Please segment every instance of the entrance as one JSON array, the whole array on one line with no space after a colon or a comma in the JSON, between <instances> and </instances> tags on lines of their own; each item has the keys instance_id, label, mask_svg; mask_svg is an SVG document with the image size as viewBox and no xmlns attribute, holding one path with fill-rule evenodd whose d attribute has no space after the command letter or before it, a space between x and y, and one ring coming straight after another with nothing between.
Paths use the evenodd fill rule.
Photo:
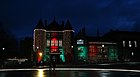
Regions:
<instances>
[{"instance_id":1,"label":"entrance","mask_svg":"<svg viewBox=\"0 0 140 77\"><path fill-rule=\"evenodd\" d=\"M60 62L60 53L50 53L50 55L51 63L55 61L56 64L59 64Z\"/></svg>"},{"instance_id":2,"label":"entrance","mask_svg":"<svg viewBox=\"0 0 140 77\"><path fill-rule=\"evenodd\" d=\"M50 56L51 62L55 61L56 64L60 63L60 54L58 44L58 39L56 38L52 38L51 41L51 46L50 49L51 49L50 53L51 51Z\"/></svg>"}]
</instances>

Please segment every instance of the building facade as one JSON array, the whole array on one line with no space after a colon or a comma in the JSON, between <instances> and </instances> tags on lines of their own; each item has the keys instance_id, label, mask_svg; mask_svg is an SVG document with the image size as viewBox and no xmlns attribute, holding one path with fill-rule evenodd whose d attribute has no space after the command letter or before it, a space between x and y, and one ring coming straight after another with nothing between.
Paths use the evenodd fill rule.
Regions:
<instances>
[{"instance_id":1,"label":"building facade","mask_svg":"<svg viewBox=\"0 0 140 77\"><path fill-rule=\"evenodd\" d=\"M75 57L76 62L75 60L76 63L78 61L80 63L96 63L111 62L117 62L118 58L117 44L116 42L112 42L107 40L104 40L104 38L97 36L87 36L85 30L85 28L84 28L82 29L81 29L79 33L75 36L75 46L74 44L75 50L74 49Z\"/></svg>"},{"instance_id":2,"label":"building facade","mask_svg":"<svg viewBox=\"0 0 140 77\"><path fill-rule=\"evenodd\" d=\"M140 56L139 58L140 52L140 32L137 32L133 31L135 32L125 31L120 31L116 30L116 31L111 30L110 32L106 33L103 37L104 39L110 41L115 42L117 43L118 57L119 61L140 61Z\"/></svg>"},{"instance_id":3,"label":"building facade","mask_svg":"<svg viewBox=\"0 0 140 77\"><path fill-rule=\"evenodd\" d=\"M65 26L63 21L61 25L59 25L55 20L55 19L49 24L42 25L44 24L43 23L41 19L40 19L34 31L34 53L35 51L34 56L35 54L34 59L34 61L38 63L44 63L46 62L55 60L56 63L58 63L71 62L72 56L72 43L73 43L72 41L74 36L73 33L74 31L69 21L66 22L66 24Z\"/></svg>"},{"instance_id":4,"label":"building facade","mask_svg":"<svg viewBox=\"0 0 140 77\"><path fill-rule=\"evenodd\" d=\"M54 61L57 63L98 63L109 62L128 61L139 61L139 51L140 49L139 44L140 40L139 42L140 37L138 37L140 33L140 32L130 32L116 31L112 31L107 33L101 37L97 34L97 36L87 36L85 30L85 28L82 28L79 32L79 33L74 36L74 31L69 21L65 22L67 23L62 22L61 24L58 24L55 19L49 24L45 21L44 25L41 19L40 19L34 30L34 42L33 46L34 54L33 58L36 63L47 63L50 61Z\"/></svg>"}]
</instances>

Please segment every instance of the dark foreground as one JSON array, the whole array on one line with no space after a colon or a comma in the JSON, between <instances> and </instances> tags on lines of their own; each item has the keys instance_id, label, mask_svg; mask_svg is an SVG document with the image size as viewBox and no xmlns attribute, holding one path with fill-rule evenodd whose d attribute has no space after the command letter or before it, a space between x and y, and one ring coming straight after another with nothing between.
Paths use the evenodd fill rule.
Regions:
<instances>
[{"instance_id":1,"label":"dark foreground","mask_svg":"<svg viewBox=\"0 0 140 77\"><path fill-rule=\"evenodd\" d=\"M70 71L66 70L61 70L51 71L43 69L39 69L33 70L29 69L31 70L27 70L21 69L23 70L8 70L10 71L6 70L0 71L0 77L140 77L140 71L138 72L139 71L134 72L136 71L122 71L124 70L120 71L122 70L119 71L115 70L117 71L105 70L89 70L91 71L87 70L68 70Z\"/></svg>"}]
</instances>

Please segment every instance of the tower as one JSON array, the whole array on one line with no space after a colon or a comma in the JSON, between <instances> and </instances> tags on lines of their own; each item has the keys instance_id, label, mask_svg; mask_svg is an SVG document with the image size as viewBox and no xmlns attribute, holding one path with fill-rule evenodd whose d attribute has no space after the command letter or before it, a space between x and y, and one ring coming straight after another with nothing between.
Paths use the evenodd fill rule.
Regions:
<instances>
[{"instance_id":1,"label":"tower","mask_svg":"<svg viewBox=\"0 0 140 77\"><path fill-rule=\"evenodd\" d=\"M41 18L36 26L36 28L34 30L34 43L33 47L34 51L34 61L38 63L42 63L43 61L43 57L45 54L44 53L46 49L46 31L43 24Z\"/></svg>"},{"instance_id":2,"label":"tower","mask_svg":"<svg viewBox=\"0 0 140 77\"><path fill-rule=\"evenodd\" d=\"M68 19L64 28L63 35L63 45L64 53L66 58L66 62L71 62L72 60L73 46L73 40L72 40L74 35L73 31L74 33L74 31L69 21Z\"/></svg>"}]
</instances>

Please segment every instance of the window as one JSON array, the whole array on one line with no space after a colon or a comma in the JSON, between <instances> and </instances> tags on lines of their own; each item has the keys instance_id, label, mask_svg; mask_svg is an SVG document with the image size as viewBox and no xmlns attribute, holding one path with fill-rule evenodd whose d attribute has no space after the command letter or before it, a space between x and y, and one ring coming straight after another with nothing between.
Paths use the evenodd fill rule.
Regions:
<instances>
[{"instance_id":1,"label":"window","mask_svg":"<svg viewBox=\"0 0 140 77\"><path fill-rule=\"evenodd\" d=\"M62 40L59 40L59 46L62 47Z\"/></svg>"},{"instance_id":2,"label":"window","mask_svg":"<svg viewBox=\"0 0 140 77\"><path fill-rule=\"evenodd\" d=\"M54 46L54 42L55 41L51 40L51 46Z\"/></svg>"},{"instance_id":3,"label":"window","mask_svg":"<svg viewBox=\"0 0 140 77\"><path fill-rule=\"evenodd\" d=\"M129 41L129 47L132 47L131 41Z\"/></svg>"},{"instance_id":4,"label":"window","mask_svg":"<svg viewBox=\"0 0 140 77\"><path fill-rule=\"evenodd\" d=\"M137 47L137 42L135 40L134 43L135 47Z\"/></svg>"},{"instance_id":5,"label":"window","mask_svg":"<svg viewBox=\"0 0 140 77\"><path fill-rule=\"evenodd\" d=\"M84 40L80 39L78 41L77 39L77 44L84 44Z\"/></svg>"},{"instance_id":6,"label":"window","mask_svg":"<svg viewBox=\"0 0 140 77\"><path fill-rule=\"evenodd\" d=\"M55 38L54 37L51 41L51 46L58 46L58 40Z\"/></svg>"},{"instance_id":7,"label":"window","mask_svg":"<svg viewBox=\"0 0 140 77\"><path fill-rule=\"evenodd\" d=\"M123 47L125 47L125 41L123 41Z\"/></svg>"},{"instance_id":8,"label":"window","mask_svg":"<svg viewBox=\"0 0 140 77\"><path fill-rule=\"evenodd\" d=\"M55 40L55 46L58 46L58 40Z\"/></svg>"},{"instance_id":9,"label":"window","mask_svg":"<svg viewBox=\"0 0 140 77\"><path fill-rule=\"evenodd\" d=\"M50 40L47 40L47 46L50 46Z\"/></svg>"}]
</instances>

